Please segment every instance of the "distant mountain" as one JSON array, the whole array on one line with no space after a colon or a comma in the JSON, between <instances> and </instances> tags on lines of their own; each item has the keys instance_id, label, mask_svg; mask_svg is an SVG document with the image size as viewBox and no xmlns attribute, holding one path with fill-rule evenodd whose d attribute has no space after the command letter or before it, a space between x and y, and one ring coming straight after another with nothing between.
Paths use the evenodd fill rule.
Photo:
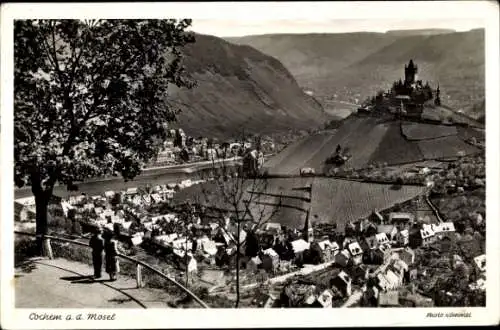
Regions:
<instances>
[{"instance_id":1,"label":"distant mountain","mask_svg":"<svg viewBox=\"0 0 500 330\"><path fill-rule=\"evenodd\" d=\"M441 34L452 33L456 32L455 30L451 29L413 29L411 30L390 30L386 32L386 34L391 35L403 36L420 35L432 35Z\"/></svg>"},{"instance_id":2,"label":"distant mountain","mask_svg":"<svg viewBox=\"0 0 500 330\"><path fill-rule=\"evenodd\" d=\"M235 38L226 38L231 42L250 45L280 60L295 77L300 85L312 91L328 112L335 113L336 101L360 102L380 90L389 89L393 81L404 76L404 66L411 58L418 65L420 79L427 80L435 88L439 82L442 93L442 102L456 109L466 112L484 98L485 72L485 56L484 29L476 29L466 32L454 32L425 35L413 32L370 33L366 32L333 34L270 35L250 36Z\"/></svg>"},{"instance_id":3,"label":"distant mountain","mask_svg":"<svg viewBox=\"0 0 500 330\"><path fill-rule=\"evenodd\" d=\"M330 117L324 111L320 103L304 92L290 72L276 59L246 45L239 46L213 36L197 34L195 43L185 47L183 62L189 75L197 82L197 86L191 90L180 89L172 89L169 96L172 104L183 110L178 116L178 123L188 134L196 136L228 137L251 133L269 133L282 130L315 128L325 123Z\"/></svg>"}]
</instances>

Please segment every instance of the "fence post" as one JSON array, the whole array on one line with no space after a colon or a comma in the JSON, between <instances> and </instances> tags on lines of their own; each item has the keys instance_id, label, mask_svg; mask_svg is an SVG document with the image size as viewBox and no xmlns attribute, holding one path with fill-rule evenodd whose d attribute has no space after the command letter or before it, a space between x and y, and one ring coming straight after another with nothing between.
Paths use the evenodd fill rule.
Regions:
<instances>
[{"instance_id":1,"label":"fence post","mask_svg":"<svg viewBox=\"0 0 500 330\"><path fill-rule=\"evenodd\" d=\"M51 243L50 238L44 238L43 243L43 248L44 256L48 257L50 259L54 259L52 250L51 245Z\"/></svg>"},{"instance_id":2,"label":"fence post","mask_svg":"<svg viewBox=\"0 0 500 330\"><path fill-rule=\"evenodd\" d=\"M142 274L142 266L139 264L137 264L136 267L136 278L137 288L139 288L143 287Z\"/></svg>"}]
</instances>

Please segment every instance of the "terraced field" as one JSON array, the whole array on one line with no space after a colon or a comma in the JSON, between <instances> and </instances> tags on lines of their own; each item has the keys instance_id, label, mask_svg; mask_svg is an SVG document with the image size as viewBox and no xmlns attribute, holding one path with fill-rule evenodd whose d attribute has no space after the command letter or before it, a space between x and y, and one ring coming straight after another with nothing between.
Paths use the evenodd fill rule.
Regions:
<instances>
[{"instance_id":1,"label":"terraced field","mask_svg":"<svg viewBox=\"0 0 500 330\"><path fill-rule=\"evenodd\" d=\"M315 150L321 149L329 141L330 135L324 134L316 134L305 138L289 146L274 158L272 158L263 166L268 170L270 174L299 174L300 168L304 167L305 162L310 159L313 152Z\"/></svg>"},{"instance_id":2,"label":"terraced field","mask_svg":"<svg viewBox=\"0 0 500 330\"><path fill-rule=\"evenodd\" d=\"M333 154L337 145L341 145L342 148L348 148L358 155L358 150L361 144L366 145L365 137L377 126L377 119L372 117L362 118L353 117L353 120L345 123L338 129L336 133L332 135L318 148L312 153L310 158L303 164L303 167L310 167L319 172L323 172L324 163L326 159ZM377 141L374 142L378 145ZM376 145L374 144L370 143L372 145Z\"/></svg>"},{"instance_id":3,"label":"terraced field","mask_svg":"<svg viewBox=\"0 0 500 330\"><path fill-rule=\"evenodd\" d=\"M477 139L478 140L483 140L485 139L485 135L484 130L472 128L461 127L457 127L458 132L458 136L463 140L465 140L469 139L473 137Z\"/></svg>"},{"instance_id":4,"label":"terraced field","mask_svg":"<svg viewBox=\"0 0 500 330\"><path fill-rule=\"evenodd\" d=\"M390 207L396 203L400 203L423 193L426 188L418 186L404 186L400 189L394 189L391 185L366 183L330 178L286 178L281 179L268 179L266 193L271 194L282 194L286 196L304 197L308 194L296 189L312 183L312 200L310 204L297 198L286 197L281 199L283 204L292 207L281 207L271 221L299 229L303 228L306 215L300 208L305 209L311 208L310 220L327 223L336 223L341 229L347 221L353 221L368 215L375 209L380 210ZM259 200L265 205L252 205L250 209L254 215L259 215L261 210L266 217L271 214L275 207L268 204L278 205L279 197L268 196ZM191 199L201 190L199 186L194 186L180 192L174 199L181 203L187 199ZM222 199L216 199L217 192L214 192L212 202L216 203Z\"/></svg>"},{"instance_id":5,"label":"terraced field","mask_svg":"<svg viewBox=\"0 0 500 330\"><path fill-rule=\"evenodd\" d=\"M479 152L479 149L471 145L466 143L457 136L448 136L440 138L418 141L418 145L425 159L430 159L453 158L458 156L469 155Z\"/></svg>"},{"instance_id":6,"label":"terraced field","mask_svg":"<svg viewBox=\"0 0 500 330\"><path fill-rule=\"evenodd\" d=\"M371 155L370 162L375 163L380 163L395 164L415 162L423 160L424 158L417 144L413 142L408 141L402 137L399 125L396 121L390 124L385 135L379 144L375 152Z\"/></svg>"},{"instance_id":7,"label":"terraced field","mask_svg":"<svg viewBox=\"0 0 500 330\"><path fill-rule=\"evenodd\" d=\"M328 168L324 161L333 154L337 145L348 149L352 157L346 162L346 166L353 168L363 168L372 163L385 163L392 165L409 163L432 159L457 156L457 152L467 155L477 152L476 148L464 144L463 139L472 136L479 138L483 133L473 128L410 122L403 123L400 128L399 121L384 121L380 118L354 115L344 120L343 124L336 130L307 137L286 148L283 152L270 159L265 165L269 174L299 174L300 169L304 167L310 167L315 169L316 173L326 173Z\"/></svg>"},{"instance_id":8,"label":"terraced field","mask_svg":"<svg viewBox=\"0 0 500 330\"><path fill-rule=\"evenodd\" d=\"M402 125L402 133L407 140L424 140L457 135L457 128L454 126L439 125L420 123L406 123Z\"/></svg>"},{"instance_id":9,"label":"terraced field","mask_svg":"<svg viewBox=\"0 0 500 330\"><path fill-rule=\"evenodd\" d=\"M372 117L362 117L352 116L346 120L342 126L337 130L326 133L313 135L305 138L288 147L281 153L270 159L264 166L268 171L269 174L299 174L300 169L304 167L310 167L315 169L317 173L323 172L325 160L333 154L337 145L341 145L342 148L349 148L352 157L348 162L351 167L361 167L365 166L371 155L378 146L388 128L387 124L379 123L379 119Z\"/></svg>"},{"instance_id":10,"label":"terraced field","mask_svg":"<svg viewBox=\"0 0 500 330\"><path fill-rule=\"evenodd\" d=\"M313 190L312 215L317 215L320 222L337 223L337 226L343 226L346 222L357 220L370 214L374 209L381 210L410 199L421 194L425 191L425 187L417 186L404 186L400 189L394 189L391 185L366 183L328 178L319 178L314 181Z\"/></svg>"},{"instance_id":11,"label":"terraced field","mask_svg":"<svg viewBox=\"0 0 500 330\"><path fill-rule=\"evenodd\" d=\"M348 165L353 168L361 168L366 166L368 161L377 149L386 135L389 128L390 128L390 124L385 123L383 124L379 124L375 126L362 138L358 140L355 146L353 146L352 158L348 161Z\"/></svg>"}]
</instances>

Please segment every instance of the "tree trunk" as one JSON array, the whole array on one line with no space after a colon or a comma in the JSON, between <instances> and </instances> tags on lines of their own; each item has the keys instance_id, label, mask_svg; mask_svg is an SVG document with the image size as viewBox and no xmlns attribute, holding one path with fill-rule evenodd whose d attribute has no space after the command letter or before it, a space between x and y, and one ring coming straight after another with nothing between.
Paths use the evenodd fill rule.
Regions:
<instances>
[{"instance_id":1,"label":"tree trunk","mask_svg":"<svg viewBox=\"0 0 500 330\"><path fill-rule=\"evenodd\" d=\"M237 241L236 248L237 246L236 253L236 299L235 308L239 308L240 296L240 280L239 276L240 268L240 250L241 246L240 241L240 222L238 219L237 224Z\"/></svg>"},{"instance_id":2,"label":"tree trunk","mask_svg":"<svg viewBox=\"0 0 500 330\"><path fill-rule=\"evenodd\" d=\"M37 247L37 251L39 255L43 255L44 250L43 245L44 238L48 231L48 206L51 196L51 192L41 190L35 193L36 213L36 227Z\"/></svg>"},{"instance_id":3,"label":"tree trunk","mask_svg":"<svg viewBox=\"0 0 500 330\"><path fill-rule=\"evenodd\" d=\"M185 263L186 271L185 275L186 287L188 287L189 283L189 275L188 271L189 261L188 255L187 240L186 241L185 258Z\"/></svg>"}]
</instances>

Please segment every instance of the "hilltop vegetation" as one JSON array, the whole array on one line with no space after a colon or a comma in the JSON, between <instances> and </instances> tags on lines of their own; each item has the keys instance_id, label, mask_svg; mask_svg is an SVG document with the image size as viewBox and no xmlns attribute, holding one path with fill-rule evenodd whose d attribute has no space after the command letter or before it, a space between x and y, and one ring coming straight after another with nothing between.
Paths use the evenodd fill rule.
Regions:
<instances>
[{"instance_id":1,"label":"hilltop vegetation","mask_svg":"<svg viewBox=\"0 0 500 330\"><path fill-rule=\"evenodd\" d=\"M277 35L250 36L239 38L229 38L231 42L250 45L280 60L295 77L300 85L313 91L315 96L327 109L333 100L360 101L375 94L380 89L387 90L390 86L390 82L402 78L404 65L412 58L419 67L419 79L428 80L434 88L439 82L442 92L443 103L457 110L461 109L478 118L485 112L479 105L484 99L484 69L485 58L484 29L477 29L466 32L426 33L409 32L405 33L351 33L329 34Z\"/></svg>"},{"instance_id":2,"label":"hilltop vegetation","mask_svg":"<svg viewBox=\"0 0 500 330\"><path fill-rule=\"evenodd\" d=\"M228 138L245 131L245 133L261 133L266 134L295 129L309 129L323 124L329 117L323 110L321 105L313 98L304 93L288 70L276 59L248 46L238 46L213 36L203 35L196 35L196 42L184 49L186 71L197 83L196 87L190 90L174 90L171 96L172 103L183 110L178 117L179 124L189 135Z\"/></svg>"}]
</instances>

